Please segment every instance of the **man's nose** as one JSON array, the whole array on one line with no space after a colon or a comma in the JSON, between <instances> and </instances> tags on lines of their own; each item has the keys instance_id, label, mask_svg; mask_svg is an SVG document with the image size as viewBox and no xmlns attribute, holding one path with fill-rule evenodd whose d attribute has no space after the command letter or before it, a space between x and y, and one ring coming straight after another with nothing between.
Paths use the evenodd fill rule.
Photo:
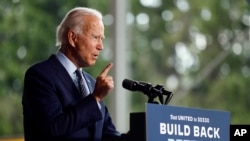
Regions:
<instances>
[{"instance_id":1,"label":"man's nose","mask_svg":"<svg viewBox=\"0 0 250 141\"><path fill-rule=\"evenodd\" d=\"M102 40L99 40L98 42L97 49L99 50L103 50L104 48Z\"/></svg>"}]
</instances>

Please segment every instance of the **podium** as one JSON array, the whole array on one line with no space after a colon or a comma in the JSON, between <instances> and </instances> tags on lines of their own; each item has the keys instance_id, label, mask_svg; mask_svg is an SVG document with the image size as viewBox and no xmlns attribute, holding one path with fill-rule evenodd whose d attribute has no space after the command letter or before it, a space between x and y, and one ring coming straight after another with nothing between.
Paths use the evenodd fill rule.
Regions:
<instances>
[{"instance_id":1,"label":"podium","mask_svg":"<svg viewBox=\"0 0 250 141\"><path fill-rule=\"evenodd\" d=\"M127 135L128 135L130 141L212 141L229 141L230 133L230 113L226 111L215 110L196 108L190 108L174 106L162 105L154 104L150 103L146 103L146 112L130 113L130 129Z\"/></svg>"}]
</instances>

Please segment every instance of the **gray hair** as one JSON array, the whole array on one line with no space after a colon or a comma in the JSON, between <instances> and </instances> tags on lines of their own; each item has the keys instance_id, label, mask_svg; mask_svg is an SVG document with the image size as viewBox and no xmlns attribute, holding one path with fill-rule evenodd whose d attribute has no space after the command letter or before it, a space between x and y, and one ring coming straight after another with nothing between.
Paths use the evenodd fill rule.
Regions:
<instances>
[{"instance_id":1,"label":"gray hair","mask_svg":"<svg viewBox=\"0 0 250 141\"><path fill-rule=\"evenodd\" d=\"M100 12L95 9L83 7L77 7L75 8L74 8L67 13L61 22L58 26L56 32L56 46L61 46L62 43L65 39L66 41L65 34L69 31L67 30L71 29L75 30L76 34L77 32L78 34L82 32L82 30L81 30L83 26L84 22L82 18L78 18L84 16L91 15L95 16L101 20L103 16L102 16L101 12Z\"/></svg>"}]
</instances>

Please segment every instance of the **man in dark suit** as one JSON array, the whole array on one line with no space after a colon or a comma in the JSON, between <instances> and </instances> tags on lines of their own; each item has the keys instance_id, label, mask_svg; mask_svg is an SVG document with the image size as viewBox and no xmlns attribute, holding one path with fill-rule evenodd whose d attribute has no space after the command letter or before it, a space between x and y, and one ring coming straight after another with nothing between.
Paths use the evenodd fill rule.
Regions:
<instances>
[{"instance_id":1,"label":"man in dark suit","mask_svg":"<svg viewBox=\"0 0 250 141\"><path fill-rule=\"evenodd\" d=\"M119 139L121 135L116 129L113 123L107 108L104 104L103 100L114 86L112 77L107 74L112 67L112 63L108 64L102 71L99 76L95 79L89 74L82 70L85 67L93 66L95 63L100 53L103 49L104 27L102 20L102 14L94 9L80 7L76 7L68 12L60 24L57 29L57 46L59 46L59 50L56 54L52 54L48 59L40 62L30 67L25 74L23 97L22 102L23 106L24 128L25 141L95 141ZM75 71L78 69L81 70L80 77L84 78L82 81L83 86L78 85L78 77ZM84 87L84 92L80 91L81 87Z\"/></svg>"}]
</instances>

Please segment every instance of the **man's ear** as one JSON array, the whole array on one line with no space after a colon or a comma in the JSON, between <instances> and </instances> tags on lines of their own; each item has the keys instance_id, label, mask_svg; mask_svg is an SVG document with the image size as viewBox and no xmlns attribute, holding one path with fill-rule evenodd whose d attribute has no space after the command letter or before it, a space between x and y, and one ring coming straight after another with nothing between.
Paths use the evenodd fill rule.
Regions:
<instances>
[{"instance_id":1,"label":"man's ear","mask_svg":"<svg viewBox=\"0 0 250 141\"><path fill-rule=\"evenodd\" d=\"M68 33L68 40L71 46L74 47L75 47L75 43L77 40L77 36L74 31L70 30Z\"/></svg>"}]
</instances>

